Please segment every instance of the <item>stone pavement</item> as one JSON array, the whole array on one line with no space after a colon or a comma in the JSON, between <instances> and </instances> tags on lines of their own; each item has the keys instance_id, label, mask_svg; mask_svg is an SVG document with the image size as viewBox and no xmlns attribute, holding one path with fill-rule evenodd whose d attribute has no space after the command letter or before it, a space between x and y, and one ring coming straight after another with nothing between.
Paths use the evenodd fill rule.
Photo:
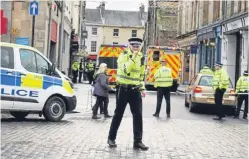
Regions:
<instances>
[{"instance_id":1,"label":"stone pavement","mask_svg":"<svg viewBox=\"0 0 249 159\"><path fill-rule=\"evenodd\" d=\"M2 119L1 130L1 158L4 159L16 158L21 159L73 159L135 159L139 158L144 159L208 159L246 159L248 154L248 128L247 124L232 124L225 122L208 122L192 120L169 119L163 118L158 119L152 118L144 118L144 143L150 147L149 151L136 151L132 149L133 136L132 135L132 117L124 118L118 133L117 140L118 147L114 149L109 148L106 143L111 119L92 120L89 116L79 115L77 114L73 116L69 116L59 123L46 122L38 119L30 119L24 122L17 122L11 119Z\"/></svg>"}]
</instances>

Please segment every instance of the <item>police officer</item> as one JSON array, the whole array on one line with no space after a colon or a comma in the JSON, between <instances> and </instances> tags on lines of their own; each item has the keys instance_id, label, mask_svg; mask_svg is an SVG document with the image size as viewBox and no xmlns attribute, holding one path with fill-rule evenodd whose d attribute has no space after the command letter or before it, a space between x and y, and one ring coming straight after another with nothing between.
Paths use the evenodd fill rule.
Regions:
<instances>
[{"instance_id":1,"label":"police officer","mask_svg":"<svg viewBox=\"0 0 249 159\"><path fill-rule=\"evenodd\" d=\"M207 63L201 70L200 73L203 74L213 75L215 73L208 67Z\"/></svg>"},{"instance_id":2,"label":"police officer","mask_svg":"<svg viewBox=\"0 0 249 159\"><path fill-rule=\"evenodd\" d=\"M117 132L121 122L126 106L129 102L130 107L133 117L133 127L134 141L133 148L135 149L148 150L148 147L142 143L143 124L142 117L142 102L141 93L144 89L144 84L143 80L144 76L144 71L145 73L144 67L141 62L143 61L143 55L140 51L141 44L143 39L137 38L131 38L127 41L129 41L130 46L125 52L120 54L117 61L118 66L117 73L118 92L117 97L116 107L115 111L110 128L108 139L108 143L110 147L116 147L115 139L116 139Z\"/></svg>"},{"instance_id":3,"label":"police officer","mask_svg":"<svg viewBox=\"0 0 249 159\"><path fill-rule=\"evenodd\" d=\"M245 101L245 105L243 119L247 119L248 109L248 94L247 94L249 91L249 82L248 71L244 71L243 76L240 77L237 82L236 89L236 93L246 93L244 94L238 94L238 96L237 101L238 101L237 105L237 109L235 114L235 118L239 118L239 116L241 108L243 101Z\"/></svg>"},{"instance_id":4,"label":"police officer","mask_svg":"<svg viewBox=\"0 0 249 159\"><path fill-rule=\"evenodd\" d=\"M93 65L92 60L88 60L90 61L88 62L86 67L88 71L88 76L89 84L92 84L93 80L94 71L95 67L94 69L94 63Z\"/></svg>"},{"instance_id":5,"label":"police officer","mask_svg":"<svg viewBox=\"0 0 249 159\"><path fill-rule=\"evenodd\" d=\"M81 59L79 66L79 80L78 78L79 83L83 83L81 82L83 71L84 71L83 68L83 59Z\"/></svg>"},{"instance_id":6,"label":"police officer","mask_svg":"<svg viewBox=\"0 0 249 159\"><path fill-rule=\"evenodd\" d=\"M72 70L73 78L72 82L75 83L77 83L77 79L79 68L79 62L76 60L75 60L72 65Z\"/></svg>"},{"instance_id":7,"label":"police officer","mask_svg":"<svg viewBox=\"0 0 249 159\"><path fill-rule=\"evenodd\" d=\"M155 114L152 115L159 118L159 115L161 107L163 97L163 95L166 101L166 109L167 117L170 117L170 91L173 81L172 75L172 71L170 68L166 67L166 62L165 60L161 60L161 67L156 71L154 76L155 78L155 83L154 85L156 89L157 87L157 106Z\"/></svg>"},{"instance_id":8,"label":"police officer","mask_svg":"<svg viewBox=\"0 0 249 159\"><path fill-rule=\"evenodd\" d=\"M213 89L215 92L215 101L217 112L217 117L213 118L215 120L221 120L225 115L223 109L222 103L223 99L223 96L227 89L229 85L229 77L227 72L222 68L223 64L217 62L215 65L216 72L215 70L214 75L212 82L212 85Z\"/></svg>"}]
</instances>

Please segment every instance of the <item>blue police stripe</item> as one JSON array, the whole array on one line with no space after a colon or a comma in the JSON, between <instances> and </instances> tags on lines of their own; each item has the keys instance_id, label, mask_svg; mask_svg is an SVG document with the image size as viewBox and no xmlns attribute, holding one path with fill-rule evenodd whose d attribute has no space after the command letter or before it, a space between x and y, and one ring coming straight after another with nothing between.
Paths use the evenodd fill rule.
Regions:
<instances>
[{"instance_id":1,"label":"blue police stripe","mask_svg":"<svg viewBox=\"0 0 249 159\"><path fill-rule=\"evenodd\" d=\"M54 77L44 76L43 79L43 89L46 89L54 85L62 86L62 80L58 79Z\"/></svg>"},{"instance_id":2,"label":"blue police stripe","mask_svg":"<svg viewBox=\"0 0 249 159\"><path fill-rule=\"evenodd\" d=\"M16 86L21 86L21 79L23 77L19 74L22 72L16 72Z\"/></svg>"},{"instance_id":3,"label":"blue police stripe","mask_svg":"<svg viewBox=\"0 0 249 159\"><path fill-rule=\"evenodd\" d=\"M8 75L8 70L5 70L1 69L1 80L0 81L1 85L4 85L15 86L15 72L12 72L12 75L10 72Z\"/></svg>"},{"instance_id":4,"label":"blue police stripe","mask_svg":"<svg viewBox=\"0 0 249 159\"><path fill-rule=\"evenodd\" d=\"M62 80L60 79L54 78L54 85L62 86Z\"/></svg>"}]
</instances>

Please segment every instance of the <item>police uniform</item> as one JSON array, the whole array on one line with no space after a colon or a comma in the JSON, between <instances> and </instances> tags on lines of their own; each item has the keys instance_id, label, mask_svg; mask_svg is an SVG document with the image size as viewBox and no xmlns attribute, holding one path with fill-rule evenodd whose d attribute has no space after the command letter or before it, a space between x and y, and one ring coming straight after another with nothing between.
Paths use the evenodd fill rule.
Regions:
<instances>
[{"instance_id":1,"label":"police uniform","mask_svg":"<svg viewBox=\"0 0 249 159\"><path fill-rule=\"evenodd\" d=\"M94 64L93 63L89 62L86 67L88 70L88 76L89 84L92 84L93 80L94 70Z\"/></svg>"},{"instance_id":2,"label":"police uniform","mask_svg":"<svg viewBox=\"0 0 249 159\"><path fill-rule=\"evenodd\" d=\"M243 76L240 77L237 82L236 89L236 93L248 93L249 91L249 82L248 71L244 71ZM248 109L248 94L238 94L237 103L237 107L235 115L235 118L239 118L239 116L241 108L243 101L245 102L245 105L243 118L246 119L247 119Z\"/></svg>"},{"instance_id":3,"label":"police uniform","mask_svg":"<svg viewBox=\"0 0 249 159\"><path fill-rule=\"evenodd\" d=\"M222 68L223 64L219 63L216 63L215 66L219 66L220 68L220 69L215 71L214 74L214 76L212 81L212 85L214 92L215 90L215 96L214 94L215 99L215 103L217 111L217 117L212 119L216 120L220 120L225 116L222 104L224 94L229 85L229 77L227 72Z\"/></svg>"},{"instance_id":4,"label":"police uniform","mask_svg":"<svg viewBox=\"0 0 249 159\"><path fill-rule=\"evenodd\" d=\"M200 73L202 74L213 75L214 73L208 66L204 66L203 69L201 69Z\"/></svg>"},{"instance_id":5,"label":"police uniform","mask_svg":"<svg viewBox=\"0 0 249 159\"><path fill-rule=\"evenodd\" d=\"M147 150L148 148L142 142L143 127L142 116L142 103L141 90L144 90L144 84L143 80L144 76L144 67L141 62L143 58L143 54L139 51L136 55L129 47L125 52L120 54L117 61L118 66L117 71L117 78L116 80L118 84L117 104L110 128L108 139L108 143L110 147L116 147L115 139L116 139L117 132L121 122L126 106L129 102L131 112L132 112L133 116L133 126L134 142L134 146L133 144L134 149L138 149ZM129 38L129 42L132 47L140 47L141 43L142 43L142 39L138 38Z\"/></svg>"},{"instance_id":6,"label":"police uniform","mask_svg":"<svg viewBox=\"0 0 249 159\"><path fill-rule=\"evenodd\" d=\"M154 87L157 88L157 106L155 114L152 115L159 118L159 115L161 107L163 97L163 95L166 101L166 109L167 117L170 117L170 109L171 111L170 104L170 92L172 84L173 84L172 71L171 69L165 66L161 66L155 73L154 78L155 76L155 82ZM161 60L161 62L166 62L165 60Z\"/></svg>"},{"instance_id":7,"label":"police uniform","mask_svg":"<svg viewBox=\"0 0 249 159\"><path fill-rule=\"evenodd\" d=\"M80 84L81 82L81 81L83 73L83 60L81 58L81 61L79 65L79 79L78 80Z\"/></svg>"},{"instance_id":8,"label":"police uniform","mask_svg":"<svg viewBox=\"0 0 249 159\"><path fill-rule=\"evenodd\" d=\"M73 83L77 83L77 79L79 68L79 62L78 61L74 61L74 64L73 62L72 66L73 80L72 81Z\"/></svg>"}]
</instances>

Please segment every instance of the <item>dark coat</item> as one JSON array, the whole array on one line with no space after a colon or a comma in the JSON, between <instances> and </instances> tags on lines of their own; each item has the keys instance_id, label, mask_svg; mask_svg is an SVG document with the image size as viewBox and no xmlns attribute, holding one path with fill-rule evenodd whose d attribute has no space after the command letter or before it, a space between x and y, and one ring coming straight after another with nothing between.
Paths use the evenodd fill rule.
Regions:
<instances>
[{"instance_id":1,"label":"dark coat","mask_svg":"<svg viewBox=\"0 0 249 159\"><path fill-rule=\"evenodd\" d=\"M95 76L97 76L95 81L93 94L98 96L107 97L109 96L109 90L111 89L108 85L108 77L105 73L101 73L99 74Z\"/></svg>"}]
</instances>

